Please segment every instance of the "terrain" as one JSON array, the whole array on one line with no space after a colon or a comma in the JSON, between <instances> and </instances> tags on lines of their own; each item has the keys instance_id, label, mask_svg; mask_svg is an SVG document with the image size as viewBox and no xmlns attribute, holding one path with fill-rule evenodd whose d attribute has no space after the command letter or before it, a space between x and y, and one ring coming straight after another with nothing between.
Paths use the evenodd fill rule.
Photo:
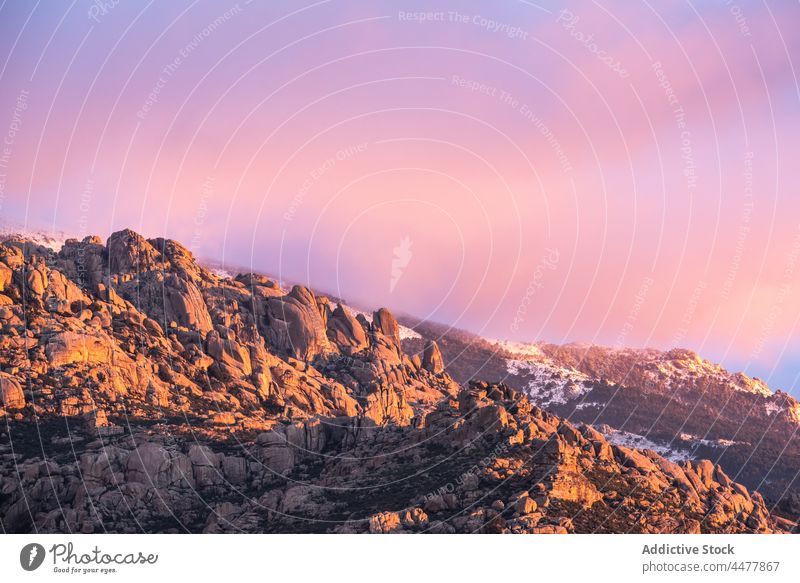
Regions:
<instances>
[{"instance_id":1,"label":"terrain","mask_svg":"<svg viewBox=\"0 0 800 583\"><path fill-rule=\"evenodd\" d=\"M718 464L736 480L762 493L778 509L795 520L800 513L800 403L789 394L779 390L773 392L764 382L741 373L732 373L686 349L669 350L614 348L584 344L517 343L490 341L466 332L427 322L422 323L407 319L421 335L421 340L406 340L408 351L435 338L448 365L448 371L459 383L479 378L502 382L528 395L536 403L576 424L592 424L613 443L651 449L674 461L708 459Z\"/></svg>"},{"instance_id":2,"label":"terrain","mask_svg":"<svg viewBox=\"0 0 800 583\"><path fill-rule=\"evenodd\" d=\"M518 354L487 341L425 323L400 322L385 307L368 314L301 285L286 289L265 275L245 272L232 277L205 268L178 242L122 230L107 238L68 239L59 247L9 235L0 246L0 518L3 532L433 532L437 533L700 532L787 532L797 527L792 512L794 453L768 456L749 434L772 435L758 423L778 424L785 443L794 443L786 432L797 425L797 402L750 379L731 375L685 353L653 353L650 360L593 349L537 345ZM699 447L716 439L745 444L770 470ZM761 493L778 480L786 484L785 495L765 500ZM654 411L663 406L673 421L648 427ZM676 456L675 436L688 436L687 456ZM652 373L668 367L671 391L664 391L665 379ZM680 375L670 369L685 361L695 363ZM742 412L755 403L763 406L744 419Z\"/></svg>"}]
</instances>

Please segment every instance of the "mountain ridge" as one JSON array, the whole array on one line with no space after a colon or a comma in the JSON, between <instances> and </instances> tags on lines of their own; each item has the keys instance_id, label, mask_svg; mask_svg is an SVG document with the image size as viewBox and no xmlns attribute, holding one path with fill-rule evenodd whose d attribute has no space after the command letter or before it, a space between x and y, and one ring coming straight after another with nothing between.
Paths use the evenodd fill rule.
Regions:
<instances>
[{"instance_id":1,"label":"mountain ridge","mask_svg":"<svg viewBox=\"0 0 800 583\"><path fill-rule=\"evenodd\" d=\"M571 421L610 426L613 430L626 432L663 450L690 451L689 459L711 458L752 486L763 490L795 517L800 512L797 469L800 465L800 406L795 398L779 390L772 392L763 382L740 373L732 373L686 349L673 350L614 348L578 343L558 345L543 342L517 346L516 353L464 331L450 333L446 328L423 323L417 329L424 338L437 338L451 374L460 382L479 377L504 382L516 389L531 394L534 400Z\"/></svg>"},{"instance_id":2,"label":"mountain ridge","mask_svg":"<svg viewBox=\"0 0 800 583\"><path fill-rule=\"evenodd\" d=\"M588 423L574 424L538 407L530 398L501 384L456 381L458 360L448 362L448 347L418 330L410 335L385 307L365 315L298 284L287 291L267 277L252 272L224 278L202 267L181 243L163 238L147 239L128 229L113 233L105 243L97 237L66 240L59 251L24 241L7 240L0 245L0 381L5 429L0 447L0 515L5 531L88 532L267 531L401 532L766 532L791 530L794 522L770 512L761 496L732 481L719 464L688 459L676 465L656 453L612 443Z\"/></svg>"}]
</instances>

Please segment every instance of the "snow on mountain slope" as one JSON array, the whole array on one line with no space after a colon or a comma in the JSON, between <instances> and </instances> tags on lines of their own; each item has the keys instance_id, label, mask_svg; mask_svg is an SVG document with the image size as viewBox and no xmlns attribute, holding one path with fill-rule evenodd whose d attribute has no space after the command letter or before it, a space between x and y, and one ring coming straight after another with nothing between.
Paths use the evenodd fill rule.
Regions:
<instances>
[{"instance_id":1,"label":"snow on mountain slope","mask_svg":"<svg viewBox=\"0 0 800 583\"><path fill-rule=\"evenodd\" d=\"M591 387L590 380L588 376L575 370L556 366L544 360L508 360L506 363L508 374L523 378L526 383L524 389L534 401L544 407L556 404L565 404L569 401L578 399L587 393Z\"/></svg>"},{"instance_id":2,"label":"snow on mountain slope","mask_svg":"<svg viewBox=\"0 0 800 583\"><path fill-rule=\"evenodd\" d=\"M56 231L49 231L42 229L28 229L23 226L9 222L2 222L0 225L0 241L22 240L26 240L51 250L57 252L61 249L64 243L70 236L62 232Z\"/></svg>"},{"instance_id":3,"label":"snow on mountain slope","mask_svg":"<svg viewBox=\"0 0 800 583\"><path fill-rule=\"evenodd\" d=\"M720 389L754 394L769 398L774 392L758 378L751 378L742 373L731 373L720 365L702 358L692 350L678 349L663 351L654 349L614 348L595 345L568 344L560 345L540 343L539 347L546 356L561 366L568 366L585 373L593 378L603 378L624 386L633 384L658 388L664 393L694 384L697 379L702 379L704 384L713 385Z\"/></svg>"},{"instance_id":4,"label":"snow on mountain slope","mask_svg":"<svg viewBox=\"0 0 800 583\"><path fill-rule=\"evenodd\" d=\"M659 443L637 434L612 428L606 425L598 428L604 436L611 444L638 449L648 449L654 451L663 457L674 462L679 462L693 459L692 453L688 450L672 446Z\"/></svg>"},{"instance_id":5,"label":"snow on mountain slope","mask_svg":"<svg viewBox=\"0 0 800 583\"><path fill-rule=\"evenodd\" d=\"M502 350L511 354L523 357L542 358L545 356L537 344L533 343L517 342L505 340L501 340L487 339L488 342Z\"/></svg>"},{"instance_id":6,"label":"snow on mountain slope","mask_svg":"<svg viewBox=\"0 0 800 583\"><path fill-rule=\"evenodd\" d=\"M653 367L652 376L659 377L666 382L666 387L670 388L674 383L682 383L691 377L703 376L725 385L732 390L753 393L768 397L772 395L771 389L759 379L752 379L741 373L730 373L721 366L701 358L692 352L689 358L669 358L675 351L662 354L661 358L649 360Z\"/></svg>"},{"instance_id":7,"label":"snow on mountain slope","mask_svg":"<svg viewBox=\"0 0 800 583\"><path fill-rule=\"evenodd\" d=\"M613 428L607 425L601 425L599 429L610 443L631 448L652 450L671 461L679 462L698 458L696 451L701 446L722 450L737 445L749 446L750 444L746 442L721 439L706 439L684 433L679 436L680 445L646 437L638 434Z\"/></svg>"},{"instance_id":8,"label":"snow on mountain slope","mask_svg":"<svg viewBox=\"0 0 800 583\"><path fill-rule=\"evenodd\" d=\"M800 403L781 391L774 392L762 381L740 372L732 373L720 365L702 358L692 351L681 349L661 351L655 349L613 348L587 344L554 345L543 343L519 343L499 341L489 342L514 358L504 357L505 368L518 388L526 391L535 401L543 406L564 405L574 401L578 410L603 406L602 402L579 403L591 389L591 381L604 380L621 387L635 387L641 390L661 394L677 402L690 403L700 395L723 406L736 394L749 394L755 398L747 416L777 415L796 426L800 424Z\"/></svg>"}]
</instances>

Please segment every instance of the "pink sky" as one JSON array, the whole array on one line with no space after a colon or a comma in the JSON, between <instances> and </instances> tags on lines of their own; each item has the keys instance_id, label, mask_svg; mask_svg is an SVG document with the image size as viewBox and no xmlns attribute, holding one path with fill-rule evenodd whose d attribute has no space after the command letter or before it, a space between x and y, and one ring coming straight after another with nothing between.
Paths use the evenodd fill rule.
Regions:
<instances>
[{"instance_id":1,"label":"pink sky","mask_svg":"<svg viewBox=\"0 0 800 583\"><path fill-rule=\"evenodd\" d=\"M172 3L149 8L125 1L105 9L86 1L56 8L7 1L0 10L1 130L6 138L0 207L3 218L78 234L107 234L122 227L180 239L199 255L305 282L369 307L382 305L498 338L685 347L768 380L773 386L793 389L800 359L800 267L800 201L797 172L800 100L794 62L800 48L800 8L796 3L724 2L640 4L572 1L566 8L526 2L378 2Z\"/></svg>"}]
</instances>

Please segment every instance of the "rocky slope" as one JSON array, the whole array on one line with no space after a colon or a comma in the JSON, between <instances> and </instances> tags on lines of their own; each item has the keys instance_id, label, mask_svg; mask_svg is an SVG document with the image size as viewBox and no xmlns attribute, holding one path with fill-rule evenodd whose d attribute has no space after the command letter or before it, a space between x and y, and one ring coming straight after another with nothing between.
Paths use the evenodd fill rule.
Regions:
<instances>
[{"instance_id":1,"label":"rocky slope","mask_svg":"<svg viewBox=\"0 0 800 583\"><path fill-rule=\"evenodd\" d=\"M612 442L650 448L673 460L709 459L721 465L727 473L750 488L759 490L788 517L797 520L800 508L800 402L782 391L774 392L761 381L739 373L731 373L687 350L618 349L591 345L515 344L488 341L467 333L428 323L413 323L425 339L436 339L448 364L447 371L459 382L480 378L503 382L529 395L533 402L575 423L589 423L601 429ZM420 349L421 341L410 340L405 347L409 350Z\"/></svg>"},{"instance_id":2,"label":"rocky slope","mask_svg":"<svg viewBox=\"0 0 800 583\"><path fill-rule=\"evenodd\" d=\"M445 370L446 359L435 341L413 338L385 308L366 316L299 285L286 292L265 276L248 273L226 278L200 267L188 251L174 240L144 238L128 229L101 239L67 240L59 251L14 237L0 245L0 523L4 532L597 532L772 532L793 528L788 521L771 515L761 496L732 481L721 468L708 461L673 463L656 453L613 444L590 425L572 423L534 406L527 397L502 385L479 383L461 386ZM419 351L404 352L402 343L417 342Z\"/></svg>"}]
</instances>

